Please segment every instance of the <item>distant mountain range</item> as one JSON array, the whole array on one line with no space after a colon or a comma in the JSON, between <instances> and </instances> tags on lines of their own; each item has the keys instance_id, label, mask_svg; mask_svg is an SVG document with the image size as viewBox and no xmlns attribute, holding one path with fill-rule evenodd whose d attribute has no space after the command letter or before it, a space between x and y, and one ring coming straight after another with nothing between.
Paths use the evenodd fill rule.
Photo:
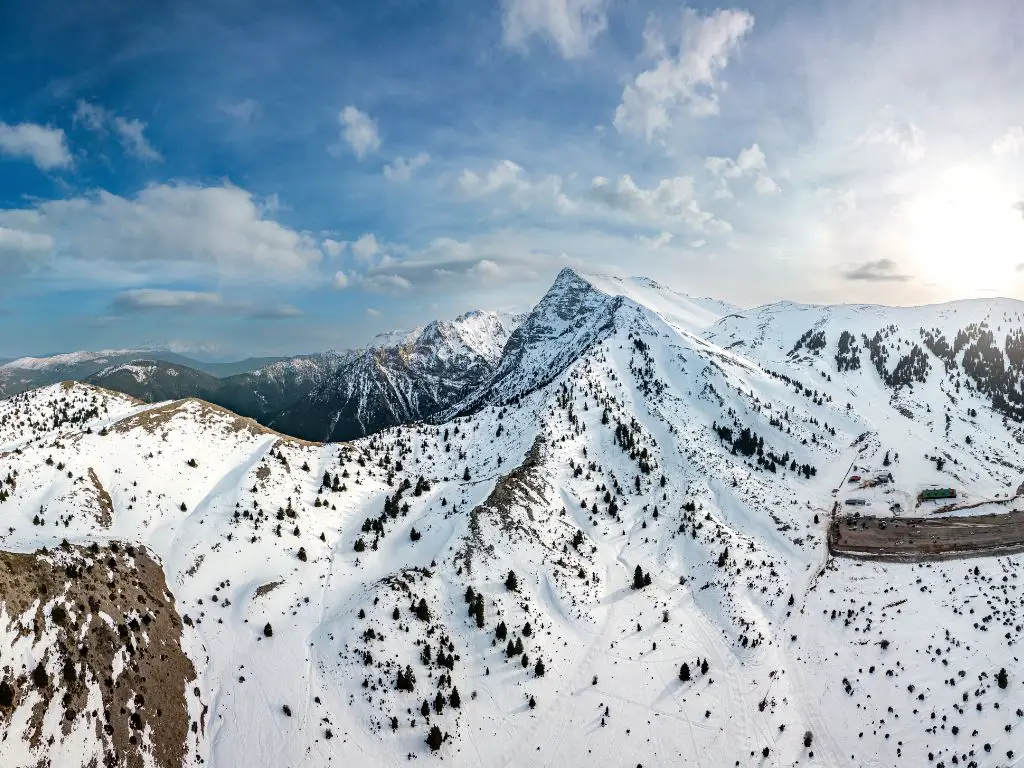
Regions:
<instances>
[{"instance_id":1,"label":"distant mountain range","mask_svg":"<svg viewBox=\"0 0 1024 768\"><path fill-rule=\"evenodd\" d=\"M504 347L522 317L475 310L450 321L435 321L413 331L398 331L380 335L366 348L285 358L252 358L234 363L206 363L162 350L108 350L16 359L0 366L0 398L60 381L78 380L120 392L150 403L192 397L201 398L286 433L309 440L328 441L354 439L386 427L429 418L466 397L491 375Z\"/></svg>"}]
</instances>

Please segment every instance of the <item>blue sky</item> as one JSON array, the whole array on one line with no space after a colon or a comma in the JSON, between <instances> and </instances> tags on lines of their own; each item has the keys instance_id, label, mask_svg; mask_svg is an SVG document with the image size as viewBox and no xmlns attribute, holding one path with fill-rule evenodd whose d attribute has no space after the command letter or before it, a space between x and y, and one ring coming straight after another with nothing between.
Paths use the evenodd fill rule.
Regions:
<instances>
[{"instance_id":1,"label":"blue sky","mask_svg":"<svg viewBox=\"0 0 1024 768\"><path fill-rule=\"evenodd\" d=\"M1021 296L1024 289L1024 88L1023 10L1015 0L900 2L755 2L729 8L640 0L387 0L364 2L67 3L42 0L0 8L0 356L154 344L216 355L295 353L360 344L377 332L477 308L522 309L534 301L562 266L648 275L690 293L752 305L778 300L914 303L993 295Z\"/></svg>"}]
</instances>

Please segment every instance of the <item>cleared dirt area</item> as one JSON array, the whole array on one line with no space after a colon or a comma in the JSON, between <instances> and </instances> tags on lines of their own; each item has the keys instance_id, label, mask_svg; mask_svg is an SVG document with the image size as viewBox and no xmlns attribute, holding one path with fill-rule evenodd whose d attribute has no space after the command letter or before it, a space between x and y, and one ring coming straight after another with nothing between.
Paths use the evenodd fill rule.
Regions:
<instances>
[{"instance_id":1,"label":"cleared dirt area","mask_svg":"<svg viewBox=\"0 0 1024 768\"><path fill-rule=\"evenodd\" d=\"M992 514L963 517L927 518L885 518L838 515L829 528L829 550L833 555L873 560L914 561L951 559L961 557L994 556L1024 552L1024 513L1016 510L1002 514Z\"/></svg>"}]
</instances>

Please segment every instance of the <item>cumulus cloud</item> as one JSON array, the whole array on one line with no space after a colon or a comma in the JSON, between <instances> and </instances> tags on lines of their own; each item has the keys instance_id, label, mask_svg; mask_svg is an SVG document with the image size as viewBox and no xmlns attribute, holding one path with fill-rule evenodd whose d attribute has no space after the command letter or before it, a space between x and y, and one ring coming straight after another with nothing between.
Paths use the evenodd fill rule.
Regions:
<instances>
[{"instance_id":1,"label":"cumulus cloud","mask_svg":"<svg viewBox=\"0 0 1024 768\"><path fill-rule=\"evenodd\" d=\"M603 177L596 177L592 182L589 192L590 199L620 214L635 223L659 225L674 224L684 224L697 233L722 234L732 230L728 223L701 209L696 198L693 176L685 176L663 179L654 188L643 188L637 185L631 176L627 174L622 176L614 183Z\"/></svg>"},{"instance_id":2,"label":"cumulus cloud","mask_svg":"<svg viewBox=\"0 0 1024 768\"><path fill-rule=\"evenodd\" d=\"M87 129L97 133L104 133L111 131L115 134L127 153L140 159L154 161L162 161L162 156L149 142L145 135L146 123L137 119L128 119L102 107L79 99L73 118L74 125L81 124Z\"/></svg>"},{"instance_id":3,"label":"cumulus cloud","mask_svg":"<svg viewBox=\"0 0 1024 768\"><path fill-rule=\"evenodd\" d=\"M607 11L608 0L502 0L504 40L506 45L525 52L528 40L535 35L547 39L565 59L578 58L587 55L595 39L607 28Z\"/></svg>"},{"instance_id":4,"label":"cumulus cloud","mask_svg":"<svg viewBox=\"0 0 1024 768\"><path fill-rule=\"evenodd\" d=\"M571 212L575 206L564 193L562 179L554 174L537 179L531 178L522 167L510 160L506 159L497 162L489 171L479 174L469 169L464 169L457 182L458 189L466 198L479 199L492 196L504 196L519 208L526 209L534 207L551 210L563 214Z\"/></svg>"},{"instance_id":5,"label":"cumulus cloud","mask_svg":"<svg viewBox=\"0 0 1024 768\"><path fill-rule=\"evenodd\" d=\"M258 319L282 319L300 316L301 311L290 305L285 304L269 306L251 302L227 301L218 293L201 291L158 289L133 289L118 293L112 303L112 308L119 313L176 312L235 315Z\"/></svg>"},{"instance_id":6,"label":"cumulus cloud","mask_svg":"<svg viewBox=\"0 0 1024 768\"><path fill-rule=\"evenodd\" d=\"M349 244L347 241L337 241L330 238L327 238L322 241L322 248L330 257L335 258L339 257L344 251Z\"/></svg>"},{"instance_id":7,"label":"cumulus cloud","mask_svg":"<svg viewBox=\"0 0 1024 768\"><path fill-rule=\"evenodd\" d=\"M382 252L382 247L373 233L367 233L362 236L351 245L352 251L361 261L366 262L370 261L373 257Z\"/></svg>"},{"instance_id":8,"label":"cumulus cloud","mask_svg":"<svg viewBox=\"0 0 1024 768\"><path fill-rule=\"evenodd\" d=\"M890 258L882 258L861 263L843 273L843 277L847 280L852 281L881 282L905 282L911 280L911 276L898 272L898 265Z\"/></svg>"},{"instance_id":9,"label":"cumulus cloud","mask_svg":"<svg viewBox=\"0 0 1024 768\"><path fill-rule=\"evenodd\" d=\"M189 274L214 272L250 281L300 279L323 258L312 236L289 228L271 219L247 190L228 185L214 187L153 184L132 197L122 197L102 190L77 198L37 202L32 208L0 210L0 227L49 240L34 239L40 260L85 263L131 264L153 272L172 271Z\"/></svg>"},{"instance_id":10,"label":"cumulus cloud","mask_svg":"<svg viewBox=\"0 0 1024 768\"><path fill-rule=\"evenodd\" d=\"M337 290L342 290L349 286L351 281L345 272L339 270L335 274L332 281L333 287Z\"/></svg>"},{"instance_id":11,"label":"cumulus cloud","mask_svg":"<svg viewBox=\"0 0 1024 768\"><path fill-rule=\"evenodd\" d=\"M878 120L870 124L865 131L855 142L855 146L875 145L895 147L908 161L918 161L926 154L925 133L914 123L899 116L892 107L886 106Z\"/></svg>"},{"instance_id":12,"label":"cumulus cloud","mask_svg":"<svg viewBox=\"0 0 1024 768\"><path fill-rule=\"evenodd\" d=\"M671 232L663 231L654 237L650 237L642 235L638 236L638 241L646 247L652 250L659 250L669 244L674 237Z\"/></svg>"},{"instance_id":13,"label":"cumulus cloud","mask_svg":"<svg viewBox=\"0 0 1024 768\"><path fill-rule=\"evenodd\" d=\"M40 169L45 171L69 167L72 163L72 159L63 130L31 123L23 123L16 125L9 125L0 121L0 153L9 157L30 159Z\"/></svg>"},{"instance_id":14,"label":"cumulus cloud","mask_svg":"<svg viewBox=\"0 0 1024 768\"><path fill-rule=\"evenodd\" d=\"M47 259L54 246L53 238L49 234L28 232L8 227L0 226L0 275L14 275L31 271L38 263Z\"/></svg>"},{"instance_id":15,"label":"cumulus cloud","mask_svg":"<svg viewBox=\"0 0 1024 768\"><path fill-rule=\"evenodd\" d=\"M1020 126L1013 126L993 142L991 149L992 153L998 156L1014 155L1018 155L1024 152L1024 127Z\"/></svg>"},{"instance_id":16,"label":"cumulus cloud","mask_svg":"<svg viewBox=\"0 0 1024 768\"><path fill-rule=\"evenodd\" d=\"M345 107L339 115L339 119L342 125L342 137L349 145L357 157L361 160L368 154L377 150L382 145L376 122L366 113L351 105Z\"/></svg>"},{"instance_id":17,"label":"cumulus cloud","mask_svg":"<svg viewBox=\"0 0 1024 768\"><path fill-rule=\"evenodd\" d=\"M430 159L430 155L426 153L420 153L415 156L407 159L401 156L395 158L393 162L384 166L383 173L386 178L395 181L407 181L411 179L415 171L429 163Z\"/></svg>"},{"instance_id":18,"label":"cumulus cloud","mask_svg":"<svg viewBox=\"0 0 1024 768\"><path fill-rule=\"evenodd\" d=\"M614 117L614 125L620 133L642 137L650 142L670 128L677 111L686 109L691 116L702 117L719 114L719 93L723 86L718 77L754 23L754 16L743 10L717 10L704 17L690 8L684 11L681 26L666 35L659 18L651 16L645 31L644 52L655 60L652 66L638 75L625 87Z\"/></svg>"},{"instance_id":19,"label":"cumulus cloud","mask_svg":"<svg viewBox=\"0 0 1024 768\"><path fill-rule=\"evenodd\" d=\"M767 173L767 164L765 155L756 142L751 147L742 149L735 160L731 158L714 156L705 159L705 169L717 179L718 184L715 193L716 199L725 199L733 197L728 180L754 177L754 188L757 193L763 195L777 194L781 191L778 185Z\"/></svg>"}]
</instances>

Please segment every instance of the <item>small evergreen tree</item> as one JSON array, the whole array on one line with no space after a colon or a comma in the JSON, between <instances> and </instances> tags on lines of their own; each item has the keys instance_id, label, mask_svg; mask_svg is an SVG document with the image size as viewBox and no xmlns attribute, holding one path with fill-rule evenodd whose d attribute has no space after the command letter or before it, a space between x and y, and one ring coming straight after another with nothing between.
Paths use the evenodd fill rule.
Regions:
<instances>
[{"instance_id":1,"label":"small evergreen tree","mask_svg":"<svg viewBox=\"0 0 1024 768\"><path fill-rule=\"evenodd\" d=\"M426 742L432 751L436 751L439 750L443 742L443 737L439 727L435 724L430 730Z\"/></svg>"},{"instance_id":2,"label":"small evergreen tree","mask_svg":"<svg viewBox=\"0 0 1024 768\"><path fill-rule=\"evenodd\" d=\"M509 591L517 591L518 587L518 583L516 575L511 569L505 581L505 585Z\"/></svg>"},{"instance_id":3,"label":"small evergreen tree","mask_svg":"<svg viewBox=\"0 0 1024 768\"><path fill-rule=\"evenodd\" d=\"M438 714L442 713L445 705L445 701L442 693L438 691L435 698L434 703L434 711Z\"/></svg>"},{"instance_id":4,"label":"small evergreen tree","mask_svg":"<svg viewBox=\"0 0 1024 768\"><path fill-rule=\"evenodd\" d=\"M477 628L484 628L484 605L482 597L478 595L475 607L475 617Z\"/></svg>"},{"instance_id":5,"label":"small evergreen tree","mask_svg":"<svg viewBox=\"0 0 1024 768\"><path fill-rule=\"evenodd\" d=\"M644 588L644 575L641 567L637 565L634 572L632 587L635 591Z\"/></svg>"},{"instance_id":6,"label":"small evergreen tree","mask_svg":"<svg viewBox=\"0 0 1024 768\"><path fill-rule=\"evenodd\" d=\"M507 636L507 628L504 622L502 621L497 625L496 632L496 638L499 640L505 640Z\"/></svg>"},{"instance_id":7,"label":"small evergreen tree","mask_svg":"<svg viewBox=\"0 0 1024 768\"><path fill-rule=\"evenodd\" d=\"M529 622L526 622L523 628L522 632L523 636L529 637L532 633L532 628Z\"/></svg>"},{"instance_id":8,"label":"small evergreen tree","mask_svg":"<svg viewBox=\"0 0 1024 768\"><path fill-rule=\"evenodd\" d=\"M452 692L449 697L449 704L452 708L456 709L460 708L461 704L461 699L457 687L453 687Z\"/></svg>"},{"instance_id":9,"label":"small evergreen tree","mask_svg":"<svg viewBox=\"0 0 1024 768\"><path fill-rule=\"evenodd\" d=\"M535 675L538 677L543 677L545 673L545 668L542 660L538 659L538 660L535 666Z\"/></svg>"},{"instance_id":10,"label":"small evergreen tree","mask_svg":"<svg viewBox=\"0 0 1024 768\"><path fill-rule=\"evenodd\" d=\"M1001 668L996 677L998 686L1001 689L1006 689L1008 685L1008 677L1007 672L1005 668Z\"/></svg>"},{"instance_id":11,"label":"small evergreen tree","mask_svg":"<svg viewBox=\"0 0 1024 768\"><path fill-rule=\"evenodd\" d=\"M430 612L425 599L421 598L416 608L416 615L419 620L424 621L428 621L430 618Z\"/></svg>"},{"instance_id":12,"label":"small evergreen tree","mask_svg":"<svg viewBox=\"0 0 1024 768\"><path fill-rule=\"evenodd\" d=\"M690 681L691 677L690 669L688 664L684 662L680 668L679 677L680 681L685 682Z\"/></svg>"}]
</instances>

